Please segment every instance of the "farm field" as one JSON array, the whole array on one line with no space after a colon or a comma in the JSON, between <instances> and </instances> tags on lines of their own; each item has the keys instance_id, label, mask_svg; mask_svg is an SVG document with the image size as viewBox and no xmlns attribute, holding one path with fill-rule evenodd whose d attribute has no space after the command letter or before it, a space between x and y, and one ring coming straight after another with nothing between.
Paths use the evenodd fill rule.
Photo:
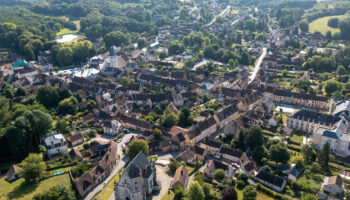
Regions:
<instances>
[{"instance_id":1,"label":"farm field","mask_svg":"<svg viewBox=\"0 0 350 200\"><path fill-rule=\"evenodd\" d=\"M339 28L333 28L328 26L327 24L329 19L332 18L337 18L341 19L345 17L347 15L339 15L337 16L333 16L323 17L315 20L309 24L309 32L312 33L316 32L317 31L321 32L324 36L328 30L332 32L332 34L339 32L340 32Z\"/></svg>"}]
</instances>

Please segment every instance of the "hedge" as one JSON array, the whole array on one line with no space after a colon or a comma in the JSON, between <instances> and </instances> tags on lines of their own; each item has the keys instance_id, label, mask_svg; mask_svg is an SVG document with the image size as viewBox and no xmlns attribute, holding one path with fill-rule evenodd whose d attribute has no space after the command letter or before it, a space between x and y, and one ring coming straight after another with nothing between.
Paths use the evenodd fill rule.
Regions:
<instances>
[{"instance_id":1,"label":"hedge","mask_svg":"<svg viewBox=\"0 0 350 200\"><path fill-rule=\"evenodd\" d=\"M257 190L262 192L269 196L273 197L274 199L281 200L291 200L293 199L287 196L276 192L264 186L259 183L258 183L256 188Z\"/></svg>"}]
</instances>

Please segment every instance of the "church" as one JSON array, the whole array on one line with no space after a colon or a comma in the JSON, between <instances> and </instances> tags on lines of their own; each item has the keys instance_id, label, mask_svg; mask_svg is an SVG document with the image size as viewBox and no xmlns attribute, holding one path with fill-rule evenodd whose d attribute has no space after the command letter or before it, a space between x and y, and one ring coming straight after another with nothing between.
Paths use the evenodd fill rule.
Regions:
<instances>
[{"instance_id":1,"label":"church","mask_svg":"<svg viewBox=\"0 0 350 200\"><path fill-rule=\"evenodd\" d=\"M143 200L155 191L160 191L160 186L156 179L156 170L154 162L147 159L147 158L141 150L137 156L133 159L125 169L119 180L119 182L114 184L115 194L115 200Z\"/></svg>"}]
</instances>

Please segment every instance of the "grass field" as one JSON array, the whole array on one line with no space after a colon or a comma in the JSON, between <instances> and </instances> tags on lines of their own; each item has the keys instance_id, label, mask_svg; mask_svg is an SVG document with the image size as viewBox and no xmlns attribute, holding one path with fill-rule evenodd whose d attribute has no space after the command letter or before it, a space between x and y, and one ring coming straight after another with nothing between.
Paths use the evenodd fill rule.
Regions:
<instances>
[{"instance_id":1,"label":"grass field","mask_svg":"<svg viewBox=\"0 0 350 200\"><path fill-rule=\"evenodd\" d=\"M122 170L118 172L116 176L103 188L102 191L97 194L94 198L94 199L99 200L108 200L108 199L112 194L114 191L114 181L119 182L120 175L123 173L123 168Z\"/></svg>"},{"instance_id":2,"label":"grass field","mask_svg":"<svg viewBox=\"0 0 350 200\"><path fill-rule=\"evenodd\" d=\"M173 199L175 195L173 191L169 190L161 199L162 200L172 200Z\"/></svg>"},{"instance_id":3,"label":"grass field","mask_svg":"<svg viewBox=\"0 0 350 200\"><path fill-rule=\"evenodd\" d=\"M291 137L291 141L302 144L303 142L303 136L295 135L295 134Z\"/></svg>"},{"instance_id":4,"label":"grass field","mask_svg":"<svg viewBox=\"0 0 350 200\"><path fill-rule=\"evenodd\" d=\"M256 200L272 200L274 199L268 196L264 193L262 192L258 192L257 197L256 195Z\"/></svg>"},{"instance_id":5,"label":"grass field","mask_svg":"<svg viewBox=\"0 0 350 200\"><path fill-rule=\"evenodd\" d=\"M325 35L327 31L331 31L332 33L333 34L340 31L338 28L333 28L328 26L327 24L329 19L332 18L337 18L341 19L345 17L345 15L340 15L336 16L330 16L317 19L309 24L309 32L312 33L316 32L317 31L321 32L324 36Z\"/></svg>"},{"instance_id":6,"label":"grass field","mask_svg":"<svg viewBox=\"0 0 350 200\"><path fill-rule=\"evenodd\" d=\"M22 178L11 183L9 183L4 179L0 179L0 200L12 199L31 200L35 194L44 192L44 191L48 190L53 186L61 184L71 188L71 182L69 176L69 174L65 174L53 177L44 180L38 183L33 183L29 184L25 183L24 179Z\"/></svg>"}]
</instances>

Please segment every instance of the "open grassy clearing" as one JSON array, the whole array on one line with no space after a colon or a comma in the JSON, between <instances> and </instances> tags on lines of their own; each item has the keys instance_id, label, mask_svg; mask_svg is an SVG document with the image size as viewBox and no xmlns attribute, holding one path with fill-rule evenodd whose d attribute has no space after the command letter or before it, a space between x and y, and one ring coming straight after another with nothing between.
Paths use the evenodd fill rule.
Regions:
<instances>
[{"instance_id":1,"label":"open grassy clearing","mask_svg":"<svg viewBox=\"0 0 350 200\"><path fill-rule=\"evenodd\" d=\"M256 200L273 200L273 198L266 195L265 193L258 191L258 193L256 197Z\"/></svg>"},{"instance_id":2,"label":"open grassy clearing","mask_svg":"<svg viewBox=\"0 0 350 200\"><path fill-rule=\"evenodd\" d=\"M329 19L332 18L337 18L341 19L346 17L346 15L338 15L336 16L330 16L317 19L309 24L309 32L312 33L316 32L317 31L321 32L324 36L325 35L327 31L331 31L332 33L333 34L337 32L340 32L339 28L333 28L328 26L327 24Z\"/></svg>"},{"instance_id":3,"label":"open grassy clearing","mask_svg":"<svg viewBox=\"0 0 350 200\"><path fill-rule=\"evenodd\" d=\"M295 135L295 134L291 137L291 141L301 144L303 143L303 136Z\"/></svg>"},{"instance_id":4,"label":"open grassy clearing","mask_svg":"<svg viewBox=\"0 0 350 200\"><path fill-rule=\"evenodd\" d=\"M24 179L22 178L15 181L11 183L9 183L4 179L0 179L0 194L1 194L0 198L1 200L12 199L19 199L28 200L32 199L35 194L40 193L41 193L48 190L52 187L61 184L67 187L71 188L72 185L70 179L69 174L63 174L46 179L38 183L25 183Z\"/></svg>"},{"instance_id":5,"label":"open grassy clearing","mask_svg":"<svg viewBox=\"0 0 350 200\"><path fill-rule=\"evenodd\" d=\"M174 192L172 190L168 190L168 192L160 199L163 200L172 200L175 196Z\"/></svg>"}]
</instances>

